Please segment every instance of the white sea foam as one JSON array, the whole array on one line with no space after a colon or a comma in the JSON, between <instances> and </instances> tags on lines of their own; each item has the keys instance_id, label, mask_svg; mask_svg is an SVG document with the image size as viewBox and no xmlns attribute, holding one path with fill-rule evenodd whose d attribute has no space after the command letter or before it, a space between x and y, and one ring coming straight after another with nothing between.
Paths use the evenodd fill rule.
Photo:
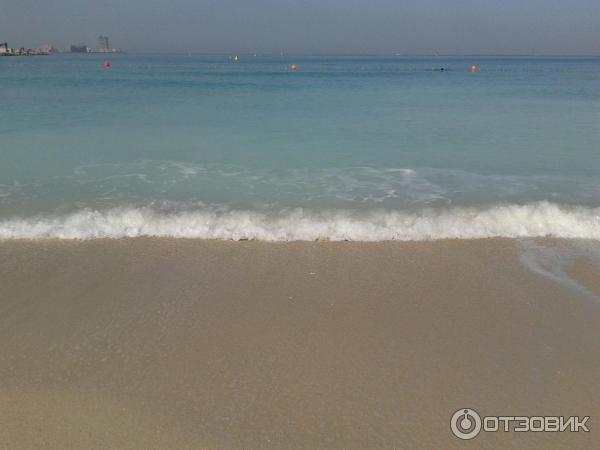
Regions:
<instances>
[{"instance_id":1,"label":"white sea foam","mask_svg":"<svg viewBox=\"0 0 600 450\"><path fill-rule=\"evenodd\" d=\"M590 208L579 206L561 206L547 201L525 205L503 205L477 209L460 207L442 210L429 209L413 212L376 210L366 211L333 210L320 212L297 209L269 212L230 210L209 207L191 211L166 212L148 208L120 208L101 211L84 209L67 215L7 219L0 221L0 239L42 239L46 238L75 239L115 238L147 236L185 238L280 241L313 240L324 237L334 240L366 241L460 239L499 237L544 237L579 238L600 240L600 208Z\"/></svg>"}]
</instances>

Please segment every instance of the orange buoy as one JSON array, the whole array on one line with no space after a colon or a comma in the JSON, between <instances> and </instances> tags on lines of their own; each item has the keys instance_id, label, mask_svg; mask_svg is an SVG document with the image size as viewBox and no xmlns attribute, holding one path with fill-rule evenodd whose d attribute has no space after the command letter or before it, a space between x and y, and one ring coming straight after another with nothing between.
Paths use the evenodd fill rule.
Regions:
<instances>
[{"instance_id":1,"label":"orange buoy","mask_svg":"<svg viewBox=\"0 0 600 450\"><path fill-rule=\"evenodd\" d=\"M107 69L112 67L112 65L109 61L105 61L104 64L104 68L106 68Z\"/></svg>"},{"instance_id":2,"label":"orange buoy","mask_svg":"<svg viewBox=\"0 0 600 450\"><path fill-rule=\"evenodd\" d=\"M477 65L472 65L470 69L471 73L475 73L479 70L478 69Z\"/></svg>"},{"instance_id":3,"label":"orange buoy","mask_svg":"<svg viewBox=\"0 0 600 450\"><path fill-rule=\"evenodd\" d=\"M291 64L290 68L292 72L296 72L297 70L297 65L295 64Z\"/></svg>"}]
</instances>

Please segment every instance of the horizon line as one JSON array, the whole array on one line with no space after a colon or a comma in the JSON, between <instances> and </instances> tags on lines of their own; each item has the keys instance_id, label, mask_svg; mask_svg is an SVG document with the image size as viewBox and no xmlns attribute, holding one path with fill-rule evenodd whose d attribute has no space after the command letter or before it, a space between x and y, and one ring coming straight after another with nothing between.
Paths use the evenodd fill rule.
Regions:
<instances>
[{"instance_id":1,"label":"horizon line","mask_svg":"<svg viewBox=\"0 0 600 450\"><path fill-rule=\"evenodd\" d=\"M255 57L262 57L266 56L270 57L307 56L354 57L395 57L444 58L450 57L454 58L471 57L510 57L517 58L521 57L540 58L600 58L600 54L583 54L525 53L450 53L444 54L440 53L436 54L422 53L325 53L291 52L255 52L245 51L241 52L231 51L207 52L185 51L130 51L121 49L123 54L134 55L199 55L212 56L235 55ZM69 50L58 54L70 54Z\"/></svg>"}]
</instances>

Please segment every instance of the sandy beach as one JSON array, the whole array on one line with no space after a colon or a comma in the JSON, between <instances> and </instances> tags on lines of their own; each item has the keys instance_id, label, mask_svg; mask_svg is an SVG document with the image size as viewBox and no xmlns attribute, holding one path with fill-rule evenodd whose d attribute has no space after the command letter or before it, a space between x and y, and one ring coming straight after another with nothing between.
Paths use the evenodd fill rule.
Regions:
<instances>
[{"instance_id":1,"label":"sandy beach","mask_svg":"<svg viewBox=\"0 0 600 450\"><path fill-rule=\"evenodd\" d=\"M229 449L342 448L369 449L440 448L473 449L594 448L600 440L600 326L600 279L597 266L578 258L569 272L581 290L526 268L517 240L499 239L422 242L351 243L347 242L277 243L138 238L117 240L67 241L0 241L0 448L21 449L54 448L210 448ZM461 441L450 433L450 416L466 406L484 415L590 415L589 433L483 433L471 441Z\"/></svg>"}]
</instances>

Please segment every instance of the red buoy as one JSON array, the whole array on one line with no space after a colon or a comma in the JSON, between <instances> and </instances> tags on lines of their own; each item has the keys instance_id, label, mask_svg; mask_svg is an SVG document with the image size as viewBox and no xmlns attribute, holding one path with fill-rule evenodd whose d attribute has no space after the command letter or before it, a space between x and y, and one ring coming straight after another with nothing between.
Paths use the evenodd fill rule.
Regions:
<instances>
[{"instance_id":1,"label":"red buoy","mask_svg":"<svg viewBox=\"0 0 600 450\"><path fill-rule=\"evenodd\" d=\"M111 63L109 61L105 61L104 64L104 68L106 68L107 69L112 67Z\"/></svg>"}]
</instances>

